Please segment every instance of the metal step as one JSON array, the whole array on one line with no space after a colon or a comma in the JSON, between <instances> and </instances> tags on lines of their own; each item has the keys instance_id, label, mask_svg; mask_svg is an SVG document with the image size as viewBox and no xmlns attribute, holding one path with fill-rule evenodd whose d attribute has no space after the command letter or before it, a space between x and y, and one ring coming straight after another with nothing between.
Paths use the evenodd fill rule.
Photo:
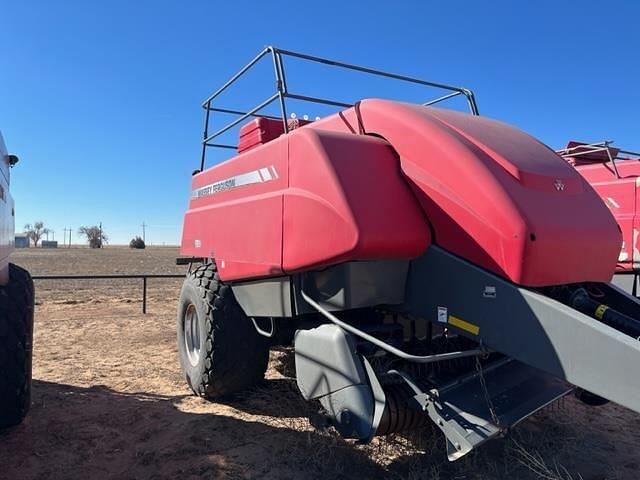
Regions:
<instances>
[{"instance_id":1,"label":"metal step","mask_svg":"<svg viewBox=\"0 0 640 480\"><path fill-rule=\"evenodd\" d=\"M486 441L501 435L508 429L527 417L573 390L572 386L559 379L539 370L508 358L499 361L482 369L482 375L477 371L446 386L434 389L414 397L446 436L448 460L457 460ZM483 387L482 377L487 388Z\"/></svg>"}]
</instances>

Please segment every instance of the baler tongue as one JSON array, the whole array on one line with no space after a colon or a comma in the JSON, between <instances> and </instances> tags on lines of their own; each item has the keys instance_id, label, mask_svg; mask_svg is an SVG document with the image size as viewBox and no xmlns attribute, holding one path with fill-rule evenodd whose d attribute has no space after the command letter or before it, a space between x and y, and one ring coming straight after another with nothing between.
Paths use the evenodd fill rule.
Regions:
<instances>
[{"instance_id":1,"label":"baler tongue","mask_svg":"<svg viewBox=\"0 0 640 480\"><path fill-rule=\"evenodd\" d=\"M531 289L518 286L442 250L433 246L423 257L413 262L408 281L406 307L413 315L437 319L453 332L459 333L489 348L601 397L611 400L640 413L640 382L634 369L627 367L640 364L640 302L609 284L589 283Z\"/></svg>"},{"instance_id":2,"label":"baler tongue","mask_svg":"<svg viewBox=\"0 0 640 480\"><path fill-rule=\"evenodd\" d=\"M447 438L447 454L450 461L456 460L488 440L499 436L515 424L573 390L572 386L546 373L511 359L506 358L484 368L480 367L475 373L453 383L424 393L417 393L414 398Z\"/></svg>"}]
</instances>

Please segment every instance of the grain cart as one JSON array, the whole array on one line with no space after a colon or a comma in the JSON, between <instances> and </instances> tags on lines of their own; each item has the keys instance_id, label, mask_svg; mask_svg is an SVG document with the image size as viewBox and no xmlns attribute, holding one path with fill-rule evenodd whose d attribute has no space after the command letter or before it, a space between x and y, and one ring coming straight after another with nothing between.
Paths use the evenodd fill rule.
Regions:
<instances>
[{"instance_id":1,"label":"grain cart","mask_svg":"<svg viewBox=\"0 0 640 480\"><path fill-rule=\"evenodd\" d=\"M565 148L556 152L562 156L589 182L612 212L620 228L622 235L622 243L613 283L635 296L638 296L638 284L640 272L640 218L637 205L640 201L640 153L624 150L613 146L611 141L589 143L570 141Z\"/></svg>"},{"instance_id":2,"label":"grain cart","mask_svg":"<svg viewBox=\"0 0 640 480\"><path fill-rule=\"evenodd\" d=\"M14 245L14 203L9 191L10 177L10 169L19 161L16 156L8 154L1 133L0 135L0 429L16 425L22 421L30 406L32 347L34 299L33 281L27 271L9 262L9 257Z\"/></svg>"},{"instance_id":3,"label":"grain cart","mask_svg":"<svg viewBox=\"0 0 640 480\"><path fill-rule=\"evenodd\" d=\"M180 262L192 264L180 295L177 319L179 353L186 380L196 394L215 399L251 386L264 377L270 345L293 344L295 352L296 381L303 398L319 402L323 419L345 437L366 442L376 435L407 431L433 421L446 437L448 458L454 461L574 389L581 399L594 405L608 399L640 412L640 381L634 368L640 361L640 302L609 283L616 267L621 237L614 218L590 185L562 158L534 138L506 124L480 116L470 90L268 47L206 100L202 158L192 177L191 199L184 220ZM292 58L441 90L444 94L424 104L366 98L353 104L291 91L283 62ZM248 112L220 104L219 96L262 59L272 60L277 91ZM313 121L290 121L286 112L291 99L338 107L338 112ZM207 153L213 148L226 148L235 152L229 160L207 168ZM436 108L431 105L457 96L466 101L470 113ZM239 145L221 142L222 136L241 123ZM231 113L236 119L213 129L214 119ZM275 102L280 115L265 115L265 107Z\"/></svg>"}]
</instances>

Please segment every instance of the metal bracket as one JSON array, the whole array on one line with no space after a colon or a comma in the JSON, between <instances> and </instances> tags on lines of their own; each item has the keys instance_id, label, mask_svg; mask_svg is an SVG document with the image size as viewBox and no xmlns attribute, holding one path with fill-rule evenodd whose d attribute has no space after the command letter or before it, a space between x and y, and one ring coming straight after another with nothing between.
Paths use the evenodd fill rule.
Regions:
<instances>
[{"instance_id":1,"label":"metal bracket","mask_svg":"<svg viewBox=\"0 0 640 480\"><path fill-rule=\"evenodd\" d=\"M425 392L405 373L393 370L387 373L400 376L415 394L413 398L415 407L425 412L447 438L447 454L450 461L457 460L490 439L504 435L508 429L550 403L572 391L573 387L545 373L509 358L505 358L494 362L484 368L486 382L484 386L479 372L474 372L455 380L447 385L435 387ZM490 403L495 405L497 411L494 418L483 391L490 397Z\"/></svg>"},{"instance_id":2,"label":"metal bracket","mask_svg":"<svg viewBox=\"0 0 640 480\"><path fill-rule=\"evenodd\" d=\"M440 401L438 389L432 389L428 392L422 391L407 374L396 370L391 370L386 373L399 376L411 389L416 394L412 397L415 402L413 406L422 411L428 414L430 418L443 433L447 440L447 454L450 461L457 460L471 451L477 443L468 441L469 432L460 424L456 418L458 412L453 408L445 403ZM500 433L500 429L487 429L487 439L496 436Z\"/></svg>"},{"instance_id":3,"label":"metal bracket","mask_svg":"<svg viewBox=\"0 0 640 480\"><path fill-rule=\"evenodd\" d=\"M372 390L374 402L374 410L372 419L371 432L369 437L364 442L368 442L372 440L375 435L383 415L384 410L386 403L386 396L382 387L370 363L367 358L361 355L360 357L364 365L367 376Z\"/></svg>"}]
</instances>

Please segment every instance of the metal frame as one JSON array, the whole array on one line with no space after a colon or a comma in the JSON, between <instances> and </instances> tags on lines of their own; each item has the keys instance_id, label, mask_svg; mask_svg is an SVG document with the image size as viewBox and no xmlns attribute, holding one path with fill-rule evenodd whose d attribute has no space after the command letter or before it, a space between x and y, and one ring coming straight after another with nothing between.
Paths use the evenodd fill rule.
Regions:
<instances>
[{"instance_id":1,"label":"metal frame","mask_svg":"<svg viewBox=\"0 0 640 480\"><path fill-rule=\"evenodd\" d=\"M466 88L428 81L369 68L277 48L272 46L267 46L247 64L243 67L224 84L202 102L205 113L200 170L204 170L207 147L212 147L228 149L237 149L235 145L212 143L213 140L248 118L254 116L258 116L281 120L285 134L289 132L287 120L286 103L287 98L339 107L348 108L354 105L329 99L292 93L288 90L283 60L285 56L374 75L445 90L450 93L424 103L425 106L432 105L460 95L466 96L470 112L474 115L479 115L478 109L473 92ZM250 110L246 111L213 106L213 101L262 59L267 55L271 56L276 83L276 89L275 93ZM212 112L238 115L238 117L213 133L209 132ZM281 113L280 117L257 114L275 101L279 102Z\"/></svg>"},{"instance_id":2,"label":"metal frame","mask_svg":"<svg viewBox=\"0 0 640 480\"><path fill-rule=\"evenodd\" d=\"M620 368L621 365L636 365L640 359L640 341L606 324L595 316L588 315L539 291L519 286L432 244L423 255L412 261L403 311L415 317L436 320L439 307L447 307L446 322L442 325L495 351L548 373L576 386L636 411L640 411L640 385L633 370ZM633 318L640 318L640 301L609 284L598 283L598 288L606 295L600 302ZM486 286L495 286L496 297L485 297L483 293ZM580 341L575 340L578 331Z\"/></svg>"},{"instance_id":3,"label":"metal frame","mask_svg":"<svg viewBox=\"0 0 640 480\"><path fill-rule=\"evenodd\" d=\"M184 278L185 274L103 274L101 275L36 275L32 276L32 280L101 280L114 279L118 280L127 279L134 279L143 278L142 314L147 314L147 278L163 278L167 279L178 278Z\"/></svg>"},{"instance_id":4,"label":"metal frame","mask_svg":"<svg viewBox=\"0 0 640 480\"><path fill-rule=\"evenodd\" d=\"M589 144L579 145L574 147L557 150L555 152L564 158L573 158L586 155L593 153L606 152L615 174L616 178L620 178L620 176L615 161L620 160L618 161L633 159L630 157L619 157L619 154L630 155L640 158L640 153L619 149L611 146L614 141L603 141ZM612 149L617 150L617 153L612 152Z\"/></svg>"},{"instance_id":5,"label":"metal frame","mask_svg":"<svg viewBox=\"0 0 640 480\"><path fill-rule=\"evenodd\" d=\"M473 356L476 357L488 354L490 351L483 348L481 343L480 348L476 349L435 354L424 356L413 355L405 352L372 336L365 332L339 319L321 306L301 289L300 293L304 300L318 312L330 321L346 331L367 341L375 345L381 349L402 359L412 362L424 364Z\"/></svg>"}]
</instances>

